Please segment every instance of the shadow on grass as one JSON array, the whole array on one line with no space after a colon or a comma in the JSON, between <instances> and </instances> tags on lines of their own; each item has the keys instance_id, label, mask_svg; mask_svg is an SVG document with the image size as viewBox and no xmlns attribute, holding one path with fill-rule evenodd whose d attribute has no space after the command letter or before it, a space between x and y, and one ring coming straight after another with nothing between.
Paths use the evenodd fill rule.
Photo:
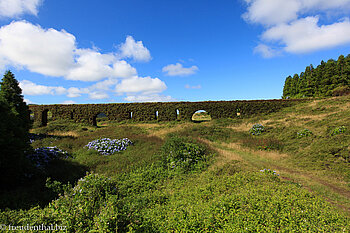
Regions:
<instances>
[{"instance_id":1,"label":"shadow on grass","mask_svg":"<svg viewBox=\"0 0 350 233\"><path fill-rule=\"evenodd\" d=\"M0 190L0 210L9 209L17 210L22 209L29 209L38 205L42 207L46 205L54 199L58 198L58 194L52 191L46 187L46 181L49 177L53 180L59 181L63 184L69 183L73 185L77 180L85 175L88 170L88 168L77 163L68 160L58 159L53 161L43 170L37 170L33 171L32 177L28 179L22 184L14 188L7 190Z\"/></svg>"}]
</instances>

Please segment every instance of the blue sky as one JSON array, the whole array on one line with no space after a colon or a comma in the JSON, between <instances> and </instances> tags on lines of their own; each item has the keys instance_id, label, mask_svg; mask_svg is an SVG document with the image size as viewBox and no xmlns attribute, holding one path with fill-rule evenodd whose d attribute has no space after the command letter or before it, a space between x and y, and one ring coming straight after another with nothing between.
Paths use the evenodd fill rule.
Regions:
<instances>
[{"instance_id":1,"label":"blue sky","mask_svg":"<svg viewBox=\"0 0 350 233\"><path fill-rule=\"evenodd\" d=\"M337 59L340 54L348 55L350 46L350 0L329 1L325 0L181 0L174 1L150 0L146 1L138 0L121 1L117 0L59 0L0 0L0 68L3 74L9 68L20 82L27 103L44 104L77 103L107 103L157 101L189 101L263 99L277 99L281 97L284 81L287 76L302 72L310 64L317 66L321 60Z\"/></svg>"}]
</instances>

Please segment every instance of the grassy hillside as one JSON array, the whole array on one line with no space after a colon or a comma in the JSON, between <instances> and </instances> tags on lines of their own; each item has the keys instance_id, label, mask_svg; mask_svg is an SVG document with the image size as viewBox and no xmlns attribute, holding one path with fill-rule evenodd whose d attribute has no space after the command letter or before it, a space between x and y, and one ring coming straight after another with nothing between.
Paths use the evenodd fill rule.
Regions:
<instances>
[{"instance_id":1,"label":"grassy hillside","mask_svg":"<svg viewBox=\"0 0 350 233\"><path fill-rule=\"evenodd\" d=\"M116 232L210 232L294 231L301 232L346 232L350 230L350 96L327 99L317 99L288 108L276 113L244 119L230 119L212 120L202 113L195 122L141 123L125 122L117 123L101 119L97 127L62 121L50 122L47 127L32 129L32 133L41 134L41 138L32 142L33 148L55 146L68 152L71 156L54 160L39 172L33 174L30 183L26 186L0 193L1 223L8 225L46 225L55 224L67 227L69 232ZM129 138L133 143L126 150L109 155L102 155L83 146L98 138ZM257 122L265 128L260 135L251 135L250 130Z\"/></svg>"}]
</instances>

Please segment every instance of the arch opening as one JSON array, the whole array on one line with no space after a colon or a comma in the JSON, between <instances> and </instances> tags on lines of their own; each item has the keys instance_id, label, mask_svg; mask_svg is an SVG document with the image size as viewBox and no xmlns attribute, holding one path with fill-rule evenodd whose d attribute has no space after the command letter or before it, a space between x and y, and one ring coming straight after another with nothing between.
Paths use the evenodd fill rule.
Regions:
<instances>
[{"instance_id":1,"label":"arch opening","mask_svg":"<svg viewBox=\"0 0 350 233\"><path fill-rule=\"evenodd\" d=\"M103 112L101 112L97 114L93 117L93 125L99 127L106 127L108 124L109 119L107 115Z\"/></svg>"},{"instance_id":2,"label":"arch opening","mask_svg":"<svg viewBox=\"0 0 350 233\"><path fill-rule=\"evenodd\" d=\"M33 123L34 122L35 116L33 111L29 110L30 115L30 119Z\"/></svg>"},{"instance_id":3,"label":"arch opening","mask_svg":"<svg viewBox=\"0 0 350 233\"><path fill-rule=\"evenodd\" d=\"M157 110L155 113L155 119L158 120L159 120L159 112Z\"/></svg>"},{"instance_id":4,"label":"arch opening","mask_svg":"<svg viewBox=\"0 0 350 233\"><path fill-rule=\"evenodd\" d=\"M198 123L202 122L211 121L212 119L209 113L204 110L199 110L195 112L192 116L192 121Z\"/></svg>"},{"instance_id":5,"label":"arch opening","mask_svg":"<svg viewBox=\"0 0 350 233\"><path fill-rule=\"evenodd\" d=\"M179 109L176 109L176 120L180 120L180 113Z\"/></svg>"},{"instance_id":6,"label":"arch opening","mask_svg":"<svg viewBox=\"0 0 350 233\"><path fill-rule=\"evenodd\" d=\"M52 112L47 109L46 109L42 111L41 118L41 125L43 126L47 126L49 120L52 120Z\"/></svg>"}]
</instances>

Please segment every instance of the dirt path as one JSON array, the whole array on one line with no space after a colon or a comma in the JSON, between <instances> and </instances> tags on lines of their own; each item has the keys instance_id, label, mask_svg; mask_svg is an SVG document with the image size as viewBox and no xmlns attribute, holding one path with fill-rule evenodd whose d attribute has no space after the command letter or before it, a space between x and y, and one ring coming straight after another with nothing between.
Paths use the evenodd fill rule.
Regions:
<instances>
[{"instance_id":1,"label":"dirt path","mask_svg":"<svg viewBox=\"0 0 350 233\"><path fill-rule=\"evenodd\" d=\"M237 160L249 165L254 168L258 169L267 168L277 171L282 179L298 183L311 192L315 193L324 197L327 201L346 212L346 213L350 215L350 190L327 181L327 177L323 177L321 178L301 169L291 165L292 164L283 165L284 160L288 155L275 152L257 151L241 147L239 144L233 143L228 144L211 142L211 141L203 139L197 139L216 150L221 155L217 161L211 167L219 167L233 160Z\"/></svg>"}]
</instances>

